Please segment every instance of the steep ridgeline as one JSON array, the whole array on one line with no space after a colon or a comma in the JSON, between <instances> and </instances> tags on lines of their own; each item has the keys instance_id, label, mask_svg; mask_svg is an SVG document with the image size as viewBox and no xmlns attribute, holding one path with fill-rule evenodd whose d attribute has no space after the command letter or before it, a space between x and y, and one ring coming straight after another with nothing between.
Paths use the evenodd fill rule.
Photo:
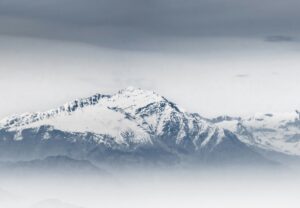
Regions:
<instances>
[{"instance_id":1,"label":"steep ridgeline","mask_svg":"<svg viewBox=\"0 0 300 208\"><path fill-rule=\"evenodd\" d=\"M238 135L239 139L244 142L252 146L260 148L265 150L279 152L284 154L300 156L300 113L298 111L287 113L277 113L257 114L254 116L247 118L235 118L227 116L215 118L210 121L221 128L226 128Z\"/></svg>"},{"instance_id":2,"label":"steep ridgeline","mask_svg":"<svg viewBox=\"0 0 300 208\"><path fill-rule=\"evenodd\" d=\"M153 92L129 87L113 95L102 95L98 94L85 99L79 99L53 110L39 113L27 113L6 118L0 121L0 158L5 159L37 159L55 155L63 155L74 158L89 159L100 163L125 164L129 163L138 164L176 164L184 162L201 163L259 163L265 161L258 153L254 152L238 139L233 133L217 126L196 114L187 113L165 98Z\"/></svg>"}]
</instances>

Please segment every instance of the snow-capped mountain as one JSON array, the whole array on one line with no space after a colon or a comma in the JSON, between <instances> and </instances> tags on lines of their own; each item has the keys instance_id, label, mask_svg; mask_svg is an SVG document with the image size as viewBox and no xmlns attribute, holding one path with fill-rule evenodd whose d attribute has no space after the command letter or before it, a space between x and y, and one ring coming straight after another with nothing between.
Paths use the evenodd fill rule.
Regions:
<instances>
[{"instance_id":1,"label":"snow-capped mountain","mask_svg":"<svg viewBox=\"0 0 300 208\"><path fill-rule=\"evenodd\" d=\"M233 133L218 126L196 114L191 114L182 110L175 104L154 92L130 87L111 95L103 95L99 94L83 99L79 99L52 110L44 112L32 113L11 116L0 121L0 156L23 158L35 159L41 157L61 154L76 157L84 158L88 157L98 161L109 159L129 158L135 160L158 160L177 161L188 155L196 155L197 160L207 161L212 160L236 160L247 159L264 161L258 153L254 152L238 139Z\"/></svg>"},{"instance_id":2,"label":"snow-capped mountain","mask_svg":"<svg viewBox=\"0 0 300 208\"><path fill-rule=\"evenodd\" d=\"M233 132L238 135L239 139L245 143L268 150L271 150L291 155L300 155L300 111L293 111L295 112L283 113L275 113L257 114L251 117L245 118L235 118L227 116L220 117L210 120L214 123L221 128L225 128Z\"/></svg>"},{"instance_id":3,"label":"snow-capped mountain","mask_svg":"<svg viewBox=\"0 0 300 208\"><path fill-rule=\"evenodd\" d=\"M133 142L140 143L140 142L151 143L151 138L153 135L158 136L162 136L171 126L166 125L173 121L176 123L176 132L172 132L176 138L172 137L176 143L181 143L186 135L194 133L196 137L205 132L209 135L218 135L218 141L219 143L224 135L223 130L203 120L198 116L194 114L189 114L182 111L173 103L153 92L129 87L112 96L97 94L91 97L83 99L79 99L52 110L44 112L32 113L27 113L6 118L0 121L0 128L20 132L25 129L36 128L42 126L50 126L56 129L69 132L84 133L90 132L97 134L109 135L113 137L117 143L125 143L125 137L129 134ZM203 141L200 146L196 144L196 139L193 144L198 148L207 144L209 140ZM16 140L23 139L17 135Z\"/></svg>"}]
</instances>

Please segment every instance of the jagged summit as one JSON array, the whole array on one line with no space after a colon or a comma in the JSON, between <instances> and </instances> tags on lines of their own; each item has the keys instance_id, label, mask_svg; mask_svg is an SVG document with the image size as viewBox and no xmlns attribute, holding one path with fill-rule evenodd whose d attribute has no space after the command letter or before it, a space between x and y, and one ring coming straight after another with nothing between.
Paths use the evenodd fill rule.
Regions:
<instances>
[{"instance_id":1,"label":"jagged summit","mask_svg":"<svg viewBox=\"0 0 300 208\"><path fill-rule=\"evenodd\" d=\"M117 92L120 94L126 93L131 94L142 94L147 92L154 93L154 92L149 90L145 90L141 88L132 86L128 86L128 87L122 89Z\"/></svg>"},{"instance_id":2,"label":"jagged summit","mask_svg":"<svg viewBox=\"0 0 300 208\"><path fill-rule=\"evenodd\" d=\"M108 99L107 100L107 104L111 106L114 106L118 108L121 108L133 114L135 110L148 105L152 103L156 103L164 101L168 101L166 99L154 92L149 90L143 90L140 88L129 87L119 91L119 92L113 95Z\"/></svg>"},{"instance_id":3,"label":"jagged summit","mask_svg":"<svg viewBox=\"0 0 300 208\"><path fill-rule=\"evenodd\" d=\"M117 109L125 111L130 114L134 115L137 110L148 105L161 102L169 102L163 97L152 91L147 90L143 90L140 88L131 87L127 87L112 95L105 95L98 93L86 98L75 99L75 100L67 103L57 108L49 110L44 112L26 113L18 115L14 115L0 120L0 128L6 128L21 127L26 125L44 120L50 119L55 117L67 114L69 115L74 113L79 110L83 110L90 107L99 105L108 109Z\"/></svg>"},{"instance_id":4,"label":"jagged summit","mask_svg":"<svg viewBox=\"0 0 300 208\"><path fill-rule=\"evenodd\" d=\"M133 97L141 99L147 98L149 99L153 99L153 101L167 100L164 97L155 92L150 90L146 90L144 89L131 86L128 87L120 90L117 93L112 95L118 97L123 96L128 98L129 97Z\"/></svg>"},{"instance_id":5,"label":"jagged summit","mask_svg":"<svg viewBox=\"0 0 300 208\"><path fill-rule=\"evenodd\" d=\"M160 96L155 92L153 91L140 88L138 87L130 86L125 88L124 88L118 91L116 94L125 94L129 96L136 96L146 94L152 94L158 96Z\"/></svg>"}]
</instances>

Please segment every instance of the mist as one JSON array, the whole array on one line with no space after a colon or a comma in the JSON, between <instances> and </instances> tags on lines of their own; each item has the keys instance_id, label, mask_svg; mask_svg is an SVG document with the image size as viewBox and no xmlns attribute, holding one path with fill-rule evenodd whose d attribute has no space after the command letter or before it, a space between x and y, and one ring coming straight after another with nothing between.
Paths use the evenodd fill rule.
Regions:
<instances>
[{"instance_id":1,"label":"mist","mask_svg":"<svg viewBox=\"0 0 300 208\"><path fill-rule=\"evenodd\" d=\"M299 94L300 72L300 2L295 0L102 0L0 0L0 207L7 208L175 208L264 208L299 207L300 139L300 98Z\"/></svg>"},{"instance_id":2,"label":"mist","mask_svg":"<svg viewBox=\"0 0 300 208\"><path fill-rule=\"evenodd\" d=\"M298 58L299 44L293 42L273 43L248 39L230 39L226 38L185 41L170 41L157 42L160 47L154 51L128 51L104 48L79 43L67 42L47 41L40 39L1 37L0 92L2 96L0 114L1 118L12 114L47 110L56 107L80 97L87 97L96 93L107 94L113 94L121 89L131 86L152 90L168 98L190 112L196 112L209 117L222 114L235 115L249 115L259 112L284 112L299 109L298 83L299 79L299 62ZM21 98L23 105L18 105ZM288 66L289 70L285 70Z\"/></svg>"},{"instance_id":3,"label":"mist","mask_svg":"<svg viewBox=\"0 0 300 208\"><path fill-rule=\"evenodd\" d=\"M297 207L298 201L298 189L300 182L296 174L290 172L270 171L263 171L221 170L220 168L218 172L207 170L197 172L181 171L148 171L148 173L142 172L125 172L114 175L111 179L86 176L82 176L77 178L67 175L60 177L52 177L43 175L35 177L13 177L6 176L5 180L1 179L0 185L1 189L1 206L16 208L32 207L41 208L51 207L62 208L74 208L80 207L85 208L108 207L178 207L186 206L191 207L203 206L212 208L223 207L230 207L234 208L243 207L282 207L288 205L290 207Z\"/></svg>"}]
</instances>

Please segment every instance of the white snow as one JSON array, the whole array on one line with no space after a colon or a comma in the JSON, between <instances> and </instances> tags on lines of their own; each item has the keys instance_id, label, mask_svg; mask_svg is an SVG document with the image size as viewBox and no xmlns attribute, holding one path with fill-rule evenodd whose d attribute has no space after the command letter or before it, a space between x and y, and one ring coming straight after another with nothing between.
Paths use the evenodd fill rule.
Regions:
<instances>
[{"instance_id":1,"label":"white snow","mask_svg":"<svg viewBox=\"0 0 300 208\"><path fill-rule=\"evenodd\" d=\"M239 133L237 131L238 123L242 124L248 131L252 133L253 137L252 139L245 135L239 135L240 140L244 142L264 148L290 154L300 155L300 141L290 142L286 141L292 136L300 134L300 126L289 126L286 124L292 123L299 120L299 114L295 111L296 112L276 113L267 113L269 114L258 113L251 117L241 119L241 121L235 120L228 121L226 120L215 124L219 126L219 127L227 129L235 133Z\"/></svg>"},{"instance_id":2,"label":"white snow","mask_svg":"<svg viewBox=\"0 0 300 208\"><path fill-rule=\"evenodd\" d=\"M181 110L168 101L163 97L154 92L132 87L128 87L111 96L102 96L98 94L88 98L80 99L68 103L56 109L44 112L22 114L18 116L16 115L4 119L0 121L0 128L5 127L12 131L15 130L20 133L23 129L32 128L37 128L43 125L51 126L56 129L64 131L82 133L91 132L97 134L106 134L115 138L116 142L121 143L126 142L122 135L125 131L130 131L134 133L133 142L140 143L151 143L152 133L159 137L165 133L165 124L172 120L178 125L179 131L176 138L176 143L179 145L189 132L196 134L194 142L197 149L197 136L208 131L208 136L199 148L203 147L208 143L215 132L218 133L217 145L222 141L224 134L222 127L218 128L214 125L206 121L199 116L193 116ZM22 139L21 135L17 134L15 139ZM227 128L230 123L226 124L224 123L223 127ZM42 139L50 139L48 134ZM146 112L140 112L140 109L144 109Z\"/></svg>"}]
</instances>

